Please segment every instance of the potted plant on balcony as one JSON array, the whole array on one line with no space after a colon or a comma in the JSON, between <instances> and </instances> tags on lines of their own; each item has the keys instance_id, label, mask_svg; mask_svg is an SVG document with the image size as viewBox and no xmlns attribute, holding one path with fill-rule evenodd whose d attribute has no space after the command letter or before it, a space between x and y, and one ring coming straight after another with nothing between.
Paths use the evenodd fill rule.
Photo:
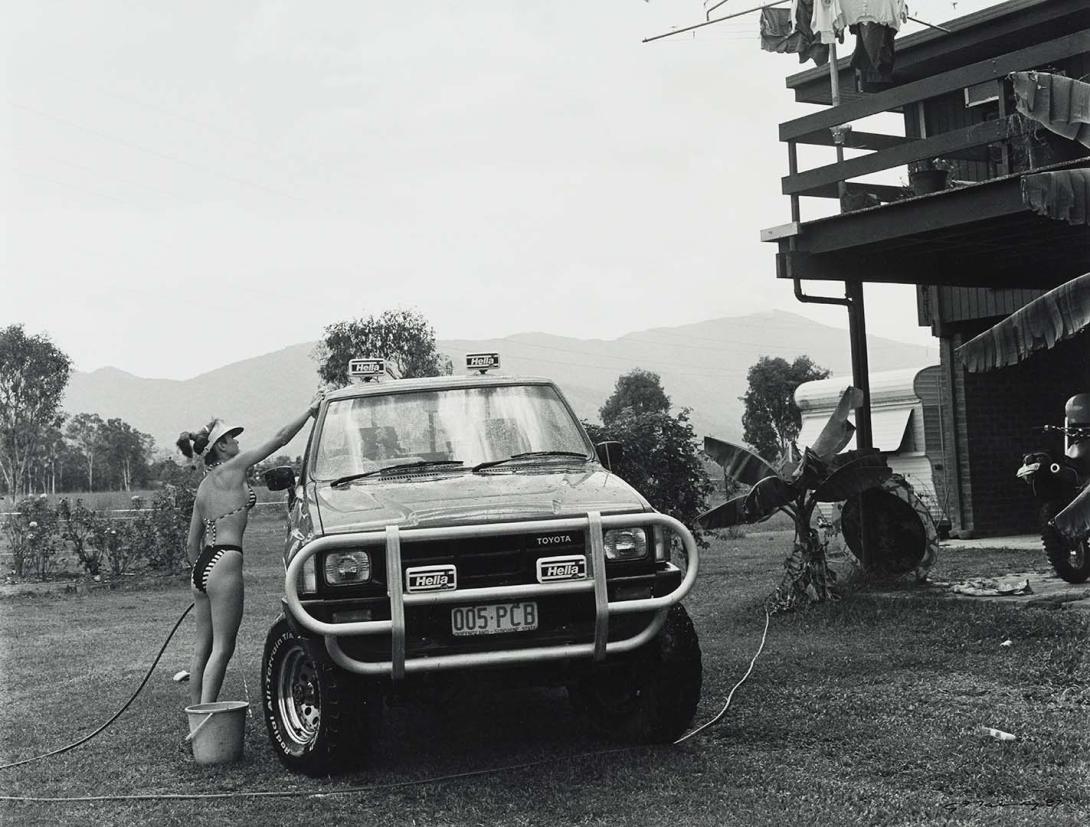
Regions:
<instances>
[{"instance_id":1,"label":"potted plant on balcony","mask_svg":"<svg viewBox=\"0 0 1090 827\"><path fill-rule=\"evenodd\" d=\"M910 186L914 195L922 195L941 191L947 188L950 173L953 168L953 163L941 158L932 158L911 162L908 166Z\"/></svg>"}]
</instances>

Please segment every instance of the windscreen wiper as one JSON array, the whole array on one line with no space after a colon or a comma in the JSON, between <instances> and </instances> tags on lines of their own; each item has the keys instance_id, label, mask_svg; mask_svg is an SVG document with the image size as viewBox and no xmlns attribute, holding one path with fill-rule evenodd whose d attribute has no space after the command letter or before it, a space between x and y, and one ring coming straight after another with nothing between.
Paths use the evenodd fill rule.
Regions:
<instances>
[{"instance_id":1,"label":"windscreen wiper","mask_svg":"<svg viewBox=\"0 0 1090 827\"><path fill-rule=\"evenodd\" d=\"M463 462L459 460L440 460L430 461L424 460L397 464L367 471L344 476L336 479L331 483L331 487L338 487L358 479L374 476L381 476L391 472L415 468L442 466L464 466Z\"/></svg>"},{"instance_id":2,"label":"windscreen wiper","mask_svg":"<svg viewBox=\"0 0 1090 827\"><path fill-rule=\"evenodd\" d=\"M589 461L590 457L583 453L570 451L533 451L518 453L504 459L483 462L473 466L472 471L476 472L483 469L507 463L511 461L529 458L544 457L568 457L581 459L585 462Z\"/></svg>"}]
</instances>

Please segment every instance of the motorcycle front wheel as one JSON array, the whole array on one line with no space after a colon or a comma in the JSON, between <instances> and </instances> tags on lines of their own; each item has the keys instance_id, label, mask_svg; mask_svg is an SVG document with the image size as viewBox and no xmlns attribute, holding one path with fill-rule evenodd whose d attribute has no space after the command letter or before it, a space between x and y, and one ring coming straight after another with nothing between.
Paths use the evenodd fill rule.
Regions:
<instances>
[{"instance_id":1,"label":"motorcycle front wheel","mask_svg":"<svg viewBox=\"0 0 1090 827\"><path fill-rule=\"evenodd\" d=\"M1064 508L1066 503L1049 501L1043 504L1039 511L1042 541L1045 553L1058 576L1069 583L1081 583L1090 578L1090 550L1085 539L1073 545L1064 539L1051 523L1056 514Z\"/></svg>"}]
</instances>

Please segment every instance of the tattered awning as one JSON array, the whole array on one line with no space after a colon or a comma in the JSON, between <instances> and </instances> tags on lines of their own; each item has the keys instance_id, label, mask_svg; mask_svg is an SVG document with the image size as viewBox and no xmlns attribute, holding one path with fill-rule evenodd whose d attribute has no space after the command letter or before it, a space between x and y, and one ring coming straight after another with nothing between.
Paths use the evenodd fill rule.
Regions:
<instances>
[{"instance_id":1,"label":"tattered awning","mask_svg":"<svg viewBox=\"0 0 1090 827\"><path fill-rule=\"evenodd\" d=\"M1037 214L1059 221L1065 221L1071 225L1090 225L1090 168L1078 168L1028 174L1022 178L1022 191L1023 203ZM1087 244L1090 245L1090 231L1087 232Z\"/></svg>"},{"instance_id":2,"label":"tattered awning","mask_svg":"<svg viewBox=\"0 0 1090 827\"><path fill-rule=\"evenodd\" d=\"M1027 71L1011 73L1017 111L1039 123L1051 131L1090 148L1090 83L1044 72Z\"/></svg>"},{"instance_id":3,"label":"tattered awning","mask_svg":"<svg viewBox=\"0 0 1090 827\"><path fill-rule=\"evenodd\" d=\"M1076 335L1090 324L1090 272L1056 288L1030 302L1001 322L958 348L956 352L970 372L980 372L1017 363L1035 351L1051 348L1058 342Z\"/></svg>"}]
</instances>

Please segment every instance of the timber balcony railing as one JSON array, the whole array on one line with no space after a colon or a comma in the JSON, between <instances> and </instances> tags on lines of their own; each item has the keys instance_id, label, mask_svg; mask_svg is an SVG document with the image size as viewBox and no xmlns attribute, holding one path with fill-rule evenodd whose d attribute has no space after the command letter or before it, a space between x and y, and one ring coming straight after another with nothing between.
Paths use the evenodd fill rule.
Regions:
<instances>
[{"instance_id":1,"label":"timber balcony railing","mask_svg":"<svg viewBox=\"0 0 1090 827\"><path fill-rule=\"evenodd\" d=\"M762 232L765 241L775 241L798 231L800 196L841 198L842 206L856 199L856 208L901 200L914 194L903 186L850 181L857 178L937 158L954 162L988 160L988 174L972 176L978 181L1007 175L1039 165L1018 155L1018 148L1038 125L1013 111L1009 73L1052 67L1078 55L1090 54L1090 30L1083 30L871 94L847 94L839 105L780 124L779 139L788 144L789 174L782 179L782 192L792 200L792 224ZM927 128L905 129L919 134L907 137L852 130L844 125L882 112L906 112L906 122L921 127L928 102L971 90L997 102L998 110L994 118L929 135ZM798 145L836 146L835 134L845 149L868 150L868 154L801 171L798 167Z\"/></svg>"}]
</instances>

